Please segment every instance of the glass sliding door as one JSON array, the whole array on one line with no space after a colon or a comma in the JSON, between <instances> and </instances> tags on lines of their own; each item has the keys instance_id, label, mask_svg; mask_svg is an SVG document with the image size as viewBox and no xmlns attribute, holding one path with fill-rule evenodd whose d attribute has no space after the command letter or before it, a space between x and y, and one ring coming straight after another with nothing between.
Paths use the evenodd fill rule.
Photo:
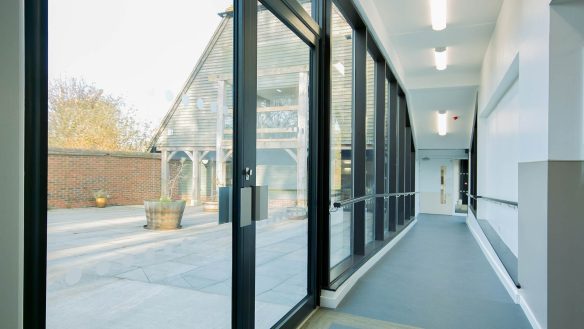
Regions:
<instances>
[{"instance_id":1,"label":"glass sliding door","mask_svg":"<svg viewBox=\"0 0 584 329\"><path fill-rule=\"evenodd\" d=\"M306 296L308 287L308 160L310 93L310 61L311 49L282 22L262 5L258 5L257 72L256 173L256 185L268 187L268 219L256 222L256 268L255 272L256 328L270 328Z\"/></svg>"},{"instance_id":2,"label":"glass sliding door","mask_svg":"<svg viewBox=\"0 0 584 329\"><path fill-rule=\"evenodd\" d=\"M309 159L317 156L311 146L310 132L313 121L311 78L316 75L312 69L316 56L316 42L319 38L299 18L313 20L304 13L311 9L309 1L296 11L295 6L284 6L280 0L237 0L236 10L240 10L236 20L236 101L234 121L234 175L233 205L234 225L234 301L234 323L237 328L267 328L294 323L310 312L315 304L314 289L316 277L313 270L314 252L309 252L309 246L315 243L313 218L310 217L314 190L308 188L315 175L309 166Z\"/></svg>"},{"instance_id":3,"label":"glass sliding door","mask_svg":"<svg viewBox=\"0 0 584 329\"><path fill-rule=\"evenodd\" d=\"M48 203L47 222L33 221L26 242L37 255L27 256L26 261L42 274L27 276L26 287L47 287L32 312L49 328L265 328L295 325L315 307L316 267L316 188L316 176L319 158L314 136L320 114L315 110L319 63L320 27L312 17L314 3L324 9L324 2L305 0L242 0L145 2L134 0L93 2L65 0L48 0L48 14L33 1L30 10L41 14L26 23L33 27L48 20L49 41L42 30L31 34L48 43L49 97L44 99L43 86L31 88L42 105L34 107L32 115L48 116L30 143L42 156L37 167L48 165L48 175L40 179L41 187L28 191L44 219L46 199ZM40 63L30 65L35 74L46 72ZM30 46L43 55L43 42ZM41 106L48 100L48 114ZM49 188L42 188L45 177Z\"/></svg>"}]
</instances>

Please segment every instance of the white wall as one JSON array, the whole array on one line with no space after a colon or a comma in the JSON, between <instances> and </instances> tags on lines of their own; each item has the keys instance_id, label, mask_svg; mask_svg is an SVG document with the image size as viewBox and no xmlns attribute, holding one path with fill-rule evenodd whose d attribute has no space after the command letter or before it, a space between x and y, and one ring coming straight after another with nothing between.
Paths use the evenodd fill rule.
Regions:
<instances>
[{"instance_id":1,"label":"white wall","mask_svg":"<svg viewBox=\"0 0 584 329\"><path fill-rule=\"evenodd\" d=\"M530 226L530 218L521 215L521 205L536 200L527 194L523 197L518 195L517 170L512 167L519 163L546 162L549 158L549 132L550 12L549 0L505 0L483 62L479 92L479 117L478 194L512 200L521 199L519 211L519 224L524 220L520 233L514 224L493 223L504 240L519 257L519 279L522 286L521 293L525 307L536 323L547 329L548 322L547 305L547 293L548 285L546 273L540 273L542 268L547 268L547 252L531 246L548 246L547 226ZM486 206L482 200L479 206L479 218L515 218L510 209L492 210L494 206ZM547 190L541 190L538 201L545 198ZM490 148L484 141L495 138ZM520 238L514 242L515 230ZM507 159L512 152L516 158ZM506 159L502 164L496 159Z\"/></svg>"},{"instance_id":2,"label":"white wall","mask_svg":"<svg viewBox=\"0 0 584 329\"><path fill-rule=\"evenodd\" d=\"M453 161L459 160L445 159L420 160L419 170L420 212L422 213L451 215L454 213L453 188ZM446 203L442 205L440 189L441 187L440 180L441 166L446 167L445 187L446 197Z\"/></svg>"},{"instance_id":3,"label":"white wall","mask_svg":"<svg viewBox=\"0 0 584 329\"><path fill-rule=\"evenodd\" d=\"M520 110L519 137L519 161L524 162L548 160L548 130L549 68L549 11L549 0L506 0L503 4L492 38L484 58L481 77L481 85L479 89L479 113L483 113L497 96L501 86L510 84L508 80L514 81L513 74L508 74L513 68L514 60L517 60Z\"/></svg>"},{"instance_id":4,"label":"white wall","mask_svg":"<svg viewBox=\"0 0 584 329\"><path fill-rule=\"evenodd\" d=\"M518 80L515 80L504 93L502 97L486 117L479 117L478 155L480 179L478 186L478 195L510 201L518 201L518 165L519 143L519 115L520 109ZM486 219L514 254L518 257L518 213L516 208L479 199L478 212L479 219Z\"/></svg>"},{"instance_id":5,"label":"white wall","mask_svg":"<svg viewBox=\"0 0 584 329\"><path fill-rule=\"evenodd\" d=\"M22 328L22 255L23 189L23 114L24 104L23 88L24 84L23 73L23 5L22 0L1 0L0 5L0 149L0 259L0 328Z\"/></svg>"},{"instance_id":6,"label":"white wall","mask_svg":"<svg viewBox=\"0 0 584 329\"><path fill-rule=\"evenodd\" d=\"M584 3L580 1L555 5L551 11L550 64L550 76L549 155L550 160L584 160Z\"/></svg>"}]
</instances>

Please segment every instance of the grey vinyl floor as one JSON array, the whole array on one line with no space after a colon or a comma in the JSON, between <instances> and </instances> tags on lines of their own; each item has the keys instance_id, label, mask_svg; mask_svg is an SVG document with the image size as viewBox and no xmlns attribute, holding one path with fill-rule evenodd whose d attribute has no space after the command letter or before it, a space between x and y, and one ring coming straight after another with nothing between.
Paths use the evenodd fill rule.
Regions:
<instances>
[{"instance_id":1,"label":"grey vinyl floor","mask_svg":"<svg viewBox=\"0 0 584 329\"><path fill-rule=\"evenodd\" d=\"M519 306L513 302L500 282L472 236L465 223L466 217L421 214L418 218L418 223L385 257L360 280L333 313L327 315L329 325L317 325L321 328L361 328L362 326L334 320L336 314L339 319L349 316L385 323L423 328L450 329L462 328L483 329L511 329L532 328Z\"/></svg>"}]
</instances>

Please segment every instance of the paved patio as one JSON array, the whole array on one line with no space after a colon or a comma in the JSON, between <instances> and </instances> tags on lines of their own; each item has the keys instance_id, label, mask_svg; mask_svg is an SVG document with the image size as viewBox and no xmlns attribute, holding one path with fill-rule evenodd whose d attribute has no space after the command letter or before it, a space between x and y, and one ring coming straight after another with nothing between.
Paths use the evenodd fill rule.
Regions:
<instances>
[{"instance_id":1,"label":"paved patio","mask_svg":"<svg viewBox=\"0 0 584 329\"><path fill-rule=\"evenodd\" d=\"M151 231L141 228L145 223L143 206L51 210L48 213L47 328L100 328L157 328L230 328L231 286L231 224L217 225L217 213L204 213L199 207L187 207L183 221L183 229L174 231ZM288 219L285 212L271 212L269 220L257 223L256 290L256 328L269 328L306 295L307 221Z\"/></svg>"}]
</instances>

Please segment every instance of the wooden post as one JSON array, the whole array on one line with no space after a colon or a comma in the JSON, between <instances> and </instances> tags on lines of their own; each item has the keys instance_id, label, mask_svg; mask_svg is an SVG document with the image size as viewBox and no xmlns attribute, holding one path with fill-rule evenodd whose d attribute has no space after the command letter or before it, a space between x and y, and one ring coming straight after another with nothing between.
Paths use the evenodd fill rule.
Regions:
<instances>
[{"instance_id":1,"label":"wooden post","mask_svg":"<svg viewBox=\"0 0 584 329\"><path fill-rule=\"evenodd\" d=\"M163 197L167 197L168 195L169 164L168 163L168 151L164 149L162 150L161 151L161 187L160 196Z\"/></svg>"},{"instance_id":2,"label":"wooden post","mask_svg":"<svg viewBox=\"0 0 584 329\"><path fill-rule=\"evenodd\" d=\"M224 119L226 103L225 86L225 81L223 80L217 82L217 86L218 90L217 95L217 113L216 136L216 155L215 174L216 174L214 191L216 191L215 195L218 195L218 186L226 186L224 165L225 167L225 159L222 147L224 134L224 125L225 121Z\"/></svg>"},{"instance_id":3,"label":"wooden post","mask_svg":"<svg viewBox=\"0 0 584 329\"><path fill-rule=\"evenodd\" d=\"M298 119L298 132L297 136L298 140L297 145L297 206L302 207L307 207L307 177L308 153L307 146L309 99L309 76L308 72L299 72L299 84L298 107L297 115Z\"/></svg>"},{"instance_id":4,"label":"wooden post","mask_svg":"<svg viewBox=\"0 0 584 329\"><path fill-rule=\"evenodd\" d=\"M199 192L200 188L199 179L199 165L200 167L199 152L195 149L193 149L192 154L192 178L191 201L191 205L197 205L199 201Z\"/></svg>"}]
</instances>

